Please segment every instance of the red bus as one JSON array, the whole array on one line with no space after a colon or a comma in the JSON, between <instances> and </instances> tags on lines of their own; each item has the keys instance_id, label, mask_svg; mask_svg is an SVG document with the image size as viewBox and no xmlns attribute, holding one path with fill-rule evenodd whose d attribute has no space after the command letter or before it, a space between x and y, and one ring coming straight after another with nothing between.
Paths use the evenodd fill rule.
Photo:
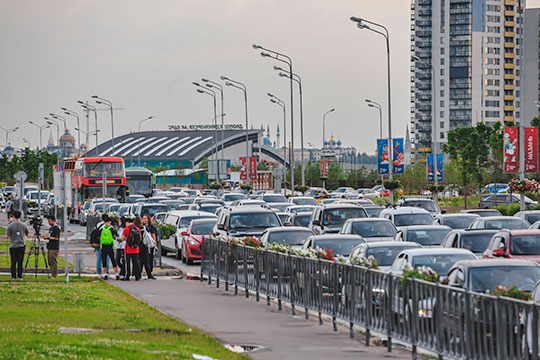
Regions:
<instances>
[{"instance_id":1,"label":"red bus","mask_svg":"<svg viewBox=\"0 0 540 360\"><path fill-rule=\"evenodd\" d=\"M89 199L102 197L102 191L103 175L106 174L106 180L107 186L106 197L115 198L122 202L124 201L127 189L126 182L126 176L124 162L121 157L83 157L74 159L73 174L73 188L78 190L79 195L82 202ZM69 164L67 170L65 163L64 169L69 171Z\"/></svg>"}]
</instances>

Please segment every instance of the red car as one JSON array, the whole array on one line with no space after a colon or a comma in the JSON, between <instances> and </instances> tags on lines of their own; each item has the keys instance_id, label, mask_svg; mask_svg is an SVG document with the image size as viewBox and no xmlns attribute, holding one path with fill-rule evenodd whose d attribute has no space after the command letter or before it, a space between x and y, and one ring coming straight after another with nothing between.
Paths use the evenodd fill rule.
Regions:
<instances>
[{"instance_id":1,"label":"red car","mask_svg":"<svg viewBox=\"0 0 540 360\"><path fill-rule=\"evenodd\" d=\"M211 235L213 231L213 227L216 225L217 219L213 218L206 218L204 219L192 220L188 228L186 236L182 236L182 262L192 265L194 260L201 260L201 246L203 237Z\"/></svg>"},{"instance_id":2,"label":"red car","mask_svg":"<svg viewBox=\"0 0 540 360\"><path fill-rule=\"evenodd\" d=\"M503 258L526 259L535 261L540 263L540 230L504 230L496 233L492 238L482 256L482 258Z\"/></svg>"}]
</instances>

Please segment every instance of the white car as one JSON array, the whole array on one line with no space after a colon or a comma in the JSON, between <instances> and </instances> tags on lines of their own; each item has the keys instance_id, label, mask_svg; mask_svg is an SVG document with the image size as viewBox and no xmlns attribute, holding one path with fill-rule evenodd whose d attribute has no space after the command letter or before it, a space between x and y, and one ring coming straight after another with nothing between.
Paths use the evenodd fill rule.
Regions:
<instances>
[{"instance_id":1,"label":"white car","mask_svg":"<svg viewBox=\"0 0 540 360\"><path fill-rule=\"evenodd\" d=\"M39 192L37 191L29 191L26 196L27 198L30 202L28 208L28 212L31 216L38 213L38 205L41 205L41 210L43 213L43 208L47 201L49 193L48 191L41 191L41 199L39 199Z\"/></svg>"},{"instance_id":2,"label":"white car","mask_svg":"<svg viewBox=\"0 0 540 360\"><path fill-rule=\"evenodd\" d=\"M188 228L191 221L195 219L212 219L217 218L217 216L207 212L186 210L188 211L179 210L177 211L169 211L164 222L169 225L175 225L177 228L175 235L169 237L169 238L161 240L162 250L162 254L165 255L169 252L174 252L176 259L180 260L182 257L181 251L182 247L182 241L184 237L188 236Z\"/></svg>"},{"instance_id":3,"label":"white car","mask_svg":"<svg viewBox=\"0 0 540 360\"><path fill-rule=\"evenodd\" d=\"M401 275L407 265L415 269L419 267L429 267L441 277L445 277L455 263L461 260L473 260L478 258L470 251L465 249L449 248L419 248L415 249L403 250L395 259L389 272L394 275Z\"/></svg>"},{"instance_id":4,"label":"white car","mask_svg":"<svg viewBox=\"0 0 540 360\"><path fill-rule=\"evenodd\" d=\"M432 224L433 220L433 216L428 211L418 207L398 207L396 208L387 208L381 211L379 217L387 219L391 221L398 227L402 226L419 225L428 225Z\"/></svg>"},{"instance_id":5,"label":"white car","mask_svg":"<svg viewBox=\"0 0 540 360\"><path fill-rule=\"evenodd\" d=\"M347 193L345 196L346 198L351 199L370 199L378 197L380 197L380 192L367 188L361 188L354 191L355 192Z\"/></svg>"},{"instance_id":6,"label":"white car","mask_svg":"<svg viewBox=\"0 0 540 360\"><path fill-rule=\"evenodd\" d=\"M288 202L294 205L311 205L315 206L319 204L318 203L315 198L311 197L305 197L307 196L302 197L298 196L299 197L290 197Z\"/></svg>"},{"instance_id":7,"label":"white car","mask_svg":"<svg viewBox=\"0 0 540 360\"><path fill-rule=\"evenodd\" d=\"M347 194L352 193L355 191L352 187L339 187L330 194L332 198L342 198L346 196Z\"/></svg>"}]
</instances>

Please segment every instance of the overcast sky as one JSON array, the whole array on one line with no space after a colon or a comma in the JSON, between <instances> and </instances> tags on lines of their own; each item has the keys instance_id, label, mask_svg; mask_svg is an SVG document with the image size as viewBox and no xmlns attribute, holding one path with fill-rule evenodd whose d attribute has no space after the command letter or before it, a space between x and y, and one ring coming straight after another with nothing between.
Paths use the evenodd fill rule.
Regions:
<instances>
[{"instance_id":1,"label":"overcast sky","mask_svg":"<svg viewBox=\"0 0 540 360\"><path fill-rule=\"evenodd\" d=\"M374 152L379 131L378 111L365 105L364 99L368 97L384 105L384 133L386 137L386 59L384 38L366 30L359 30L348 18L353 15L388 25L391 37L393 136L402 137L410 117L409 64L410 54L410 0L173 0L57 1L1 0L0 16L0 89L1 127L20 126L20 130L9 137L14 146L23 146L22 137L28 138L34 148L39 142L39 131L27 121L45 124L43 117L64 107L81 112L76 100L86 100L95 94L111 100L114 106L124 108L115 112L115 135L137 130L138 121L152 115L157 118L144 124L143 129L166 129L168 124L206 124L211 122L213 111L211 97L196 93L192 82L204 77L218 81L221 74L243 82L248 89L250 123L257 127L270 125L273 140L277 124L283 122L280 108L269 102L266 92L271 92L289 103L289 84L273 70L274 61L260 56L250 45L256 43L287 54L294 60L294 70L303 78L305 144L322 145L322 114L330 108L337 110L327 117L327 138L332 134L347 146L353 146L362 151ZM244 123L243 96L237 89L225 88L226 123ZM99 115L100 140L109 140L111 128L109 114L102 111ZM295 114L295 147L300 145L299 114ZM68 128L75 128L75 121L68 117ZM42 137L45 144L49 134L47 129ZM0 131L0 144L4 144L4 134Z\"/></svg>"}]
</instances>

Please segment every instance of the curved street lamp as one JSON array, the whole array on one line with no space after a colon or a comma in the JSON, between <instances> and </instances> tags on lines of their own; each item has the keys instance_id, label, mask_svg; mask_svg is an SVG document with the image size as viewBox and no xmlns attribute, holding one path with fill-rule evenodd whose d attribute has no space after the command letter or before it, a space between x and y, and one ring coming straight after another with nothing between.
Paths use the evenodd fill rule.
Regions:
<instances>
[{"instance_id":1,"label":"curved street lamp","mask_svg":"<svg viewBox=\"0 0 540 360\"><path fill-rule=\"evenodd\" d=\"M224 114L225 116L224 109L224 93L222 85L216 82L204 78L200 80L205 83L206 83L206 87L213 89L215 89L220 92L221 110L221 160L224 161Z\"/></svg>"},{"instance_id":2,"label":"curved street lamp","mask_svg":"<svg viewBox=\"0 0 540 360\"><path fill-rule=\"evenodd\" d=\"M42 143L42 130L45 128L50 128L50 125L46 124L41 126L31 121L28 121L30 124L35 126L39 128L40 134L40 150L44 149L43 148Z\"/></svg>"},{"instance_id":3,"label":"curved street lamp","mask_svg":"<svg viewBox=\"0 0 540 360\"><path fill-rule=\"evenodd\" d=\"M64 107L60 108L64 111L64 114L71 116L76 118L77 124L77 128L75 129L80 129L80 121L78 113L74 111L72 111ZM78 143L79 153L80 151L80 147L81 143L80 136L80 130L77 130L78 134Z\"/></svg>"},{"instance_id":4,"label":"curved street lamp","mask_svg":"<svg viewBox=\"0 0 540 360\"><path fill-rule=\"evenodd\" d=\"M97 108L92 105L91 105L79 100L80 101L77 101L82 107L88 111L94 111L95 129L96 129L95 133L96 151L96 155L99 156L98 139L98 133L97 128L98 130ZM91 134L87 134L88 137Z\"/></svg>"},{"instance_id":5,"label":"curved street lamp","mask_svg":"<svg viewBox=\"0 0 540 360\"><path fill-rule=\"evenodd\" d=\"M219 166L218 162L217 135L217 104L216 100L217 96L215 91L211 89L204 87L195 81L191 83L197 87L198 87L197 92L199 93L208 95L212 97L213 103L214 116L213 123L214 127L213 146L214 157L216 162L217 170L217 176L216 183L219 182Z\"/></svg>"},{"instance_id":6,"label":"curved street lamp","mask_svg":"<svg viewBox=\"0 0 540 360\"><path fill-rule=\"evenodd\" d=\"M330 113L335 111L335 108L332 108L323 114L323 149L325 145L325 122L326 116Z\"/></svg>"},{"instance_id":7,"label":"curved street lamp","mask_svg":"<svg viewBox=\"0 0 540 360\"><path fill-rule=\"evenodd\" d=\"M13 128L9 129L8 129L1 127L0 128L1 130L5 131L6 135L5 142L7 148L8 144L8 140L9 134L18 130L20 128L18 127Z\"/></svg>"},{"instance_id":8,"label":"curved street lamp","mask_svg":"<svg viewBox=\"0 0 540 360\"><path fill-rule=\"evenodd\" d=\"M113 106L111 101L100 97L96 95L94 95L90 97L96 100L94 101L98 104L102 104L107 106L110 108L111 124L111 130L112 148L113 156L115 156L115 144L114 127Z\"/></svg>"}]
</instances>

